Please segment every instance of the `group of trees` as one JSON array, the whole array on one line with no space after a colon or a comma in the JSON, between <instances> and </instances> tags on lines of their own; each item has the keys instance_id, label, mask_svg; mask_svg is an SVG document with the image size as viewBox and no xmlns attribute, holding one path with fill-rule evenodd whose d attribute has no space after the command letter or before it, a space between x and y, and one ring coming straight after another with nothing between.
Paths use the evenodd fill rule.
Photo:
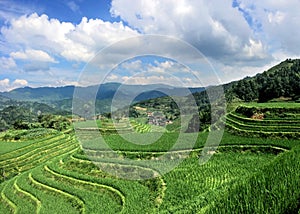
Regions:
<instances>
[{"instance_id":1,"label":"group of trees","mask_svg":"<svg viewBox=\"0 0 300 214\"><path fill-rule=\"evenodd\" d=\"M35 122L30 122L19 120L15 121L13 125L13 128L16 129L24 129L43 128L48 128L55 129L61 131L66 129L71 125L71 121L65 117L60 115L56 115L47 114L43 115L39 115L38 117L38 120Z\"/></svg>"},{"instance_id":2,"label":"group of trees","mask_svg":"<svg viewBox=\"0 0 300 214\"><path fill-rule=\"evenodd\" d=\"M29 123L34 122L35 118L31 113L30 110L22 107L16 106L8 106L0 111L0 131L3 131L7 129L12 128L15 122L18 121L25 121Z\"/></svg>"},{"instance_id":3,"label":"group of trees","mask_svg":"<svg viewBox=\"0 0 300 214\"><path fill-rule=\"evenodd\" d=\"M38 104L36 103L28 106L30 104L24 105L14 105L3 108L0 112L0 131L4 131L11 128L18 129L22 129L45 128L51 128L59 130L63 130L70 125L70 121L66 117L55 114L56 112L51 109L49 110L50 107L44 104Z\"/></svg>"},{"instance_id":4,"label":"group of trees","mask_svg":"<svg viewBox=\"0 0 300 214\"><path fill-rule=\"evenodd\" d=\"M287 59L287 60L274 67L267 71L263 73L259 74L252 78L248 77L242 80L236 82L232 84L231 88L228 89L226 93L227 97L236 97L246 102L253 101L265 102L275 98L284 97L289 97L297 101L300 97L300 59L293 60Z\"/></svg>"}]
</instances>

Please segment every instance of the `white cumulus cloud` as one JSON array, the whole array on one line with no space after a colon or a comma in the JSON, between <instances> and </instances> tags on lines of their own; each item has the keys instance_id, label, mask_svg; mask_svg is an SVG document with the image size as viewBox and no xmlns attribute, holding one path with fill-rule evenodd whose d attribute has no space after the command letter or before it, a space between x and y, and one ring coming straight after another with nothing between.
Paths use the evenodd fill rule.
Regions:
<instances>
[{"instance_id":1,"label":"white cumulus cloud","mask_svg":"<svg viewBox=\"0 0 300 214\"><path fill-rule=\"evenodd\" d=\"M154 34L165 35L181 39L188 42L204 54L212 62L221 78L226 82L230 80L261 72L269 65L273 65L287 58L299 57L300 35L300 25L299 0L258 1L246 0L225 0L221 2L217 0L163 0L112 0L110 13L122 21L115 22L83 17L79 23L64 22L54 18L50 18L45 14L31 13L31 8L25 8L21 5L14 4L7 0L1 0L0 5L0 19L6 19L0 31L0 68L2 72L35 71L26 73L37 82L38 77L32 75L44 74L56 70L56 79L66 79L55 84L71 82L78 77L67 78L66 74L80 73L77 69L65 67L67 63L81 65L93 58L98 51L109 45L124 39L136 36ZM188 69L177 65L172 61L178 59L192 59L187 61L193 64L194 57L181 49L173 43L163 40L152 42L147 45L141 45L140 41L137 39L121 45L110 51L106 51L106 55L97 61L99 67L106 72L111 66L124 60L127 56L134 57L135 53L143 53L138 49L147 50L156 50L152 53L162 52L162 56L172 60L160 63L145 66L140 62L129 62L121 64L128 72L122 75L130 77L130 72L142 70L149 73L157 73L157 80L167 81L166 77L162 75L165 71L187 73ZM81 12L75 0L64 1L72 11ZM191 69L202 74L208 69L196 66ZM9 79L2 79L1 85L8 84L7 88L11 88L14 82L9 82ZM111 80L122 79L121 75L111 75ZM191 81L191 77L185 76L186 81ZM142 76L133 81L142 81ZM154 78L149 75L147 82ZM27 77L20 75L19 80ZM56 62L67 62L62 65Z\"/></svg>"},{"instance_id":2,"label":"white cumulus cloud","mask_svg":"<svg viewBox=\"0 0 300 214\"><path fill-rule=\"evenodd\" d=\"M56 19L51 19L46 15L44 14L40 16L35 13L28 16L25 15L11 21L8 26L1 27L1 33L8 44L16 47L31 47L23 53L19 50L11 54L14 56L21 59L28 58L29 54L34 57L40 50L38 54L42 54L42 59L52 61L53 57L45 54L50 53L64 58L67 60L81 61L86 62L98 51L102 48L110 44L119 40L138 35L138 32L126 26L121 22L114 22L114 23L102 21L101 19L89 19L83 17L81 22L77 25L67 22L61 22Z\"/></svg>"},{"instance_id":3,"label":"white cumulus cloud","mask_svg":"<svg viewBox=\"0 0 300 214\"><path fill-rule=\"evenodd\" d=\"M48 62L52 62L52 63L56 62L49 54L45 52L40 50L36 50L30 49L31 50L26 50L23 52L24 51L12 52L10 55L11 57L15 59L28 60L33 61Z\"/></svg>"},{"instance_id":4,"label":"white cumulus cloud","mask_svg":"<svg viewBox=\"0 0 300 214\"><path fill-rule=\"evenodd\" d=\"M139 29L142 32L150 34L159 34L175 36L187 41L196 47L207 56L227 63L232 63L233 61L252 60L264 60L269 58L263 43L257 39L241 13L236 8L232 7L232 1L228 0L222 2L222 7L220 7L220 2L216 0L209 1L201 0L167 0L163 1L153 0L113 0L111 10L112 15L120 18L128 22L131 27ZM253 47L253 44L262 44L262 48Z\"/></svg>"},{"instance_id":5,"label":"white cumulus cloud","mask_svg":"<svg viewBox=\"0 0 300 214\"><path fill-rule=\"evenodd\" d=\"M12 82L7 78L0 80L0 91L8 91L12 90L16 88L27 86L28 84L27 80L21 79L16 79Z\"/></svg>"},{"instance_id":6,"label":"white cumulus cloud","mask_svg":"<svg viewBox=\"0 0 300 214\"><path fill-rule=\"evenodd\" d=\"M21 79L16 79L12 84L12 85L17 87L24 86L28 85L28 84L27 80Z\"/></svg>"},{"instance_id":7,"label":"white cumulus cloud","mask_svg":"<svg viewBox=\"0 0 300 214\"><path fill-rule=\"evenodd\" d=\"M292 55L296 55L300 56L300 49L299 51L300 39L299 41L300 33L299 29L300 27L300 15L299 11L300 5L300 0L291 0L287 1L281 0L276 1L270 0L261 1L243 0L238 0L236 1L241 9L247 12L248 17L255 21L260 27L256 35L261 38L274 52L286 52Z\"/></svg>"},{"instance_id":8,"label":"white cumulus cloud","mask_svg":"<svg viewBox=\"0 0 300 214\"><path fill-rule=\"evenodd\" d=\"M4 87L2 86L8 86L10 82L11 81L7 78L0 80L0 86Z\"/></svg>"}]
</instances>

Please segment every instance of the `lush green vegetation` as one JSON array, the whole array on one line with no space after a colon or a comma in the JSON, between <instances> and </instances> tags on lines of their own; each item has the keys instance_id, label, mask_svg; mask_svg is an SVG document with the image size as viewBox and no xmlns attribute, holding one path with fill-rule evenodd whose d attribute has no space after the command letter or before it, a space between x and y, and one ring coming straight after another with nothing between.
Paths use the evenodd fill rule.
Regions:
<instances>
[{"instance_id":1,"label":"lush green vegetation","mask_svg":"<svg viewBox=\"0 0 300 214\"><path fill-rule=\"evenodd\" d=\"M288 97L294 100L299 100L300 96L300 87L299 83L300 79L300 60L298 59L293 60L287 59L287 60L261 74L258 74L254 77L248 77L242 80L232 83L230 87L227 92L227 97L231 100L235 96L242 100L247 102L257 100L261 102L265 102L271 100L275 98L284 97Z\"/></svg>"},{"instance_id":2,"label":"lush green vegetation","mask_svg":"<svg viewBox=\"0 0 300 214\"><path fill-rule=\"evenodd\" d=\"M226 125L229 131L233 133L246 136L250 136L278 138L293 138L298 139L300 131L300 119L299 115L300 111L300 105L297 103L293 103L287 104L288 108L284 108L284 103L275 103L253 104L247 103L239 106L233 111L226 115Z\"/></svg>"},{"instance_id":3,"label":"lush green vegetation","mask_svg":"<svg viewBox=\"0 0 300 214\"><path fill-rule=\"evenodd\" d=\"M32 134L32 138L39 137L37 133L46 132L47 129L54 129L60 131L68 129L71 125L71 117L65 114L69 112L61 112L53 109L45 104L26 102L28 103L21 102L21 105L19 102L15 102L15 105L6 107L0 111L0 131L4 131L9 129L22 130L17 133L12 135L16 137L17 140L21 138L17 136ZM8 134L5 135L8 136Z\"/></svg>"},{"instance_id":4,"label":"lush green vegetation","mask_svg":"<svg viewBox=\"0 0 300 214\"><path fill-rule=\"evenodd\" d=\"M20 140L24 141L31 140L39 139L42 137L43 137L57 133L57 131L53 129L39 128L35 128L37 129L21 130L9 130L0 134L0 139L4 141L16 141Z\"/></svg>"},{"instance_id":5,"label":"lush green vegetation","mask_svg":"<svg viewBox=\"0 0 300 214\"><path fill-rule=\"evenodd\" d=\"M147 124L143 124L135 121L136 120L134 120L130 122L131 124L131 125L136 132L141 133L146 133L151 131L151 126Z\"/></svg>"},{"instance_id":6,"label":"lush green vegetation","mask_svg":"<svg viewBox=\"0 0 300 214\"><path fill-rule=\"evenodd\" d=\"M167 186L164 201L160 209L164 213L170 213L181 212L192 213L197 210L200 213L207 211L214 204L215 200L223 197L223 194L226 194L226 189L230 187L233 183L238 183L252 174L258 172L265 165L274 158L274 155L266 153L262 155L258 153L246 152L242 153L241 152L227 152L217 153L207 164L199 166L199 160L197 154L192 157L187 159L178 167L171 172L164 176ZM231 208L223 211L232 213L235 209Z\"/></svg>"},{"instance_id":7,"label":"lush green vegetation","mask_svg":"<svg viewBox=\"0 0 300 214\"><path fill-rule=\"evenodd\" d=\"M34 105L28 102L31 109L22 104L12 104L12 100L1 97L0 123L4 124L1 130L12 129L0 133L0 213L299 213L300 203L300 147L299 140L300 134L299 77L299 60L288 60L262 74L226 85L225 89L227 100L235 100L227 108L228 112L222 120L226 123L226 130L220 143L205 145L210 133L221 133L216 123L221 121L211 116L212 110L220 116L225 112L222 108L214 108L209 104L206 92L201 92L185 97L177 97L177 102L169 97L163 97L140 102L130 106L130 119L124 119L121 109L114 118L110 112L100 120L88 120L74 124L75 133L70 124L70 118L53 114L46 114L47 105ZM147 124L148 112L161 112L165 117L174 122L165 127ZM200 114L189 115L194 97ZM244 103L240 101L260 101L271 100L267 103ZM180 118L184 120L184 116L189 117L188 123L181 124ZM112 93L116 85L109 85L108 92ZM169 164L175 167L165 173L164 169L168 168ZM200 162L211 155L208 162ZM178 103L184 103L178 110ZM205 152L208 156L202 157ZM44 108L42 113L39 108Z\"/></svg>"},{"instance_id":8,"label":"lush green vegetation","mask_svg":"<svg viewBox=\"0 0 300 214\"><path fill-rule=\"evenodd\" d=\"M31 213L65 212L70 213L114 213L119 212L130 213L145 212L154 213L185 212L192 213L196 210L200 212L211 212L224 210L227 205L229 210L234 211L240 209L235 207L235 191L240 194L238 200L246 196L242 195L254 191L252 195L246 195L252 204L256 204L256 192L249 183L247 187L245 181L264 178L273 174L283 173L282 176L288 174L288 181L296 180L300 175L296 173L298 169L286 168L288 164L292 166L299 165L296 149L287 152L279 147L293 148L299 141L277 140L258 140L226 134L218 151L208 163L199 166L199 159L204 140L199 137L196 149L175 169L161 177L146 180L134 181L118 178L98 168L78 149L78 145L70 134L62 134L58 133L39 140L26 146L22 146L18 149L1 155L2 177L3 181L0 185L1 195L0 208L4 213L25 211ZM129 151L122 154L132 158L145 158L158 157L157 161L152 162L154 168L164 163L159 160L160 153L155 151L156 146L150 145L145 150L137 145L125 146L116 135L106 135L106 139L112 138L111 143L119 141L119 148L114 144L117 150ZM271 191L275 196L284 201L280 204L293 212L298 207L297 195L289 201L286 195L292 192L284 192L280 189L268 190L267 182L260 184L264 191ZM89 148L95 151L94 160L108 163L122 168L117 159L112 158L104 159L99 156L100 148ZM168 146L164 146L162 142L171 143L168 139L173 139L175 133L166 133L161 141L161 151L168 151ZM247 205L248 201L239 201L252 210L264 210L263 207L257 208ZM123 166L125 171L136 169L136 165ZM230 205L222 197L233 197ZM287 161L279 168L277 164L282 163L283 160ZM296 189L298 183L289 183ZM241 188L248 188L247 192L240 191ZM259 199L262 204L264 199L263 195ZM141 165L146 170L154 170ZM275 185L279 177L271 183ZM298 189L292 190L296 193ZM193 134L184 134L188 136Z\"/></svg>"},{"instance_id":9,"label":"lush green vegetation","mask_svg":"<svg viewBox=\"0 0 300 214\"><path fill-rule=\"evenodd\" d=\"M244 180L236 183L226 189L227 194L224 194L224 197L218 199L209 210L209 213L223 213L229 210L234 210L235 213L297 213L299 208L300 188L299 178L300 174L300 154L299 156L300 147L298 146L291 150L282 154L265 166L264 166L262 171L254 173L249 176Z\"/></svg>"},{"instance_id":10,"label":"lush green vegetation","mask_svg":"<svg viewBox=\"0 0 300 214\"><path fill-rule=\"evenodd\" d=\"M57 131L33 140L25 138L15 142L6 142L1 145L5 147L11 143L20 147L8 148L0 156L2 180L0 187L1 194L0 209L3 213L16 212L37 213L61 212L74 213L138 213L142 212L155 213L193 212L208 213L236 212L251 213L255 212L280 213L286 211L295 212L299 204L300 192L298 184L299 170L298 140L270 139L237 136L225 133L217 152L210 161L203 165L199 165L199 158L206 141L208 133L184 133L185 142L196 137L197 141L194 146L194 150L187 157L189 145L182 143L177 146L169 162L174 158L185 158L175 169L162 176L145 180L128 180L116 177L104 169L108 167L124 174L131 172L138 176L142 172L154 175L160 173L156 168L163 167L164 162L160 161L160 156L174 145L178 136L176 132L165 132L155 144L139 145L128 142L118 134L103 135L104 142L121 155L130 159L153 160L152 165L144 165L142 161L134 165L129 161L120 163L120 159L102 151L106 148L99 144L99 130L88 130L89 124L94 125L96 121L90 122L79 122L81 129L77 130L79 138L85 137L83 147L93 160L92 163L80 148L71 131L63 133ZM132 132L126 135L142 135L147 134L147 139L156 138L159 133L155 132L145 133L141 132L137 133ZM103 120L96 123L101 128L113 126L113 120ZM246 117L235 115L247 121ZM120 120L118 126L124 125ZM139 126L138 121L133 124Z\"/></svg>"},{"instance_id":11,"label":"lush green vegetation","mask_svg":"<svg viewBox=\"0 0 300 214\"><path fill-rule=\"evenodd\" d=\"M263 108L282 108L284 109L289 108L287 109L294 108L300 108L300 103L294 102L270 102L264 103L250 102L246 102L248 103L244 103L241 105L248 107Z\"/></svg>"},{"instance_id":12,"label":"lush green vegetation","mask_svg":"<svg viewBox=\"0 0 300 214\"><path fill-rule=\"evenodd\" d=\"M266 104L261 103L269 101L272 102L272 105L267 105L271 108L275 107L280 108L288 108L299 107L298 103L300 98L300 59L290 60L292 59L287 59L287 60L275 66L268 70L253 77L247 77L241 80L222 85L224 89L225 96L228 103L235 102L253 102L245 105L256 107L262 107ZM182 104L181 109L191 112L189 108L195 101L198 107L199 114L194 114L188 127L187 132L203 131L207 130L212 125L214 126L210 128L218 129L218 118L211 117L224 114L224 109L222 107L225 101L220 97L221 104L216 104L222 108L214 107L213 109L206 91L200 91L186 97L178 98L176 101ZM134 104L134 106L144 107L148 109L155 109L164 113L169 118L175 119L178 118L180 113L175 101L170 97L166 96L144 101ZM212 94L219 86L212 86L210 89ZM138 116L139 114L133 109L133 113L131 116ZM278 101L284 101L284 103L278 103ZM218 98L214 98L217 102L218 102Z\"/></svg>"}]
</instances>

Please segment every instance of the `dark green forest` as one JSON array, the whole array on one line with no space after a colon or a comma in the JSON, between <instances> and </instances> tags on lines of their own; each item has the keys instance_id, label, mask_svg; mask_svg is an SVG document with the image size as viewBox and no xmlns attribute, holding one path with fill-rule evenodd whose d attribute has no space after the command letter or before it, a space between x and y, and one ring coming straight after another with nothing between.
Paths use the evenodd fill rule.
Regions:
<instances>
[{"instance_id":1,"label":"dark green forest","mask_svg":"<svg viewBox=\"0 0 300 214\"><path fill-rule=\"evenodd\" d=\"M27 102L15 101L7 99L3 104L2 102L2 107L0 111L0 132L11 128L20 129L27 129L44 127L45 128L52 128L60 130L64 125L65 120L61 120L60 117L69 115L72 113L65 111L61 111L51 107L46 104L42 103L32 102ZM60 121L63 123L61 127L59 125ZM53 124L47 124L51 122Z\"/></svg>"},{"instance_id":2,"label":"dark green forest","mask_svg":"<svg viewBox=\"0 0 300 214\"><path fill-rule=\"evenodd\" d=\"M269 101L275 98L283 97L287 97L295 101L300 101L300 60L298 59L292 60L287 58L287 60L274 67L263 73L257 75L253 77L248 77L241 80L233 83L230 88L225 92L229 100L231 100L236 97L246 102L252 101L265 102Z\"/></svg>"}]
</instances>

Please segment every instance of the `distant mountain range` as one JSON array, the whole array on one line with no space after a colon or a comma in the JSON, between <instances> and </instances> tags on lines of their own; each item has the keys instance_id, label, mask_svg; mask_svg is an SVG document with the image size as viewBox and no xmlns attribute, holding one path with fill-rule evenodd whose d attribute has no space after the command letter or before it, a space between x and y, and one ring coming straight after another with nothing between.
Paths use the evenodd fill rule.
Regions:
<instances>
[{"instance_id":1,"label":"distant mountain range","mask_svg":"<svg viewBox=\"0 0 300 214\"><path fill-rule=\"evenodd\" d=\"M260 73L253 77L249 77L223 85L226 97L228 101L236 99L244 101L255 101L264 102L275 98L284 97L288 97L293 100L300 100L300 59L288 59L262 73ZM95 98L88 96L98 91L96 98L96 113L101 113L110 111L112 100L116 94L125 101L130 100L132 104L139 102L157 98L159 103L160 97L171 96L187 96L191 93L193 93L198 104L207 103L205 92L205 88L201 87L197 88L187 88L171 86L162 84L142 85L126 85L118 83L106 83L99 86L77 87L75 89L85 94L90 100ZM0 110L16 101L25 101L43 103L61 111L67 111L71 112L73 95L75 86L64 86L62 87L43 87L35 88L27 87L15 89L11 91L0 93Z\"/></svg>"},{"instance_id":2,"label":"distant mountain range","mask_svg":"<svg viewBox=\"0 0 300 214\"><path fill-rule=\"evenodd\" d=\"M206 89L202 87L196 88L188 88L189 90L186 90L187 88L177 87L162 84L142 85L126 85L119 83L106 83L99 86L76 87L76 90L79 90L87 96L93 92L98 92L96 98L96 109L98 113L102 113L110 110L111 101L117 93L122 99L127 100L132 100L133 103L141 101L160 97L168 95L171 96L186 96L191 93L200 92ZM26 101L44 103L52 107L65 111L71 111L72 107L72 102L75 86L66 86L62 87L43 87L35 88L27 87L15 89L11 91L7 92L0 93L0 100L8 99L20 101Z\"/></svg>"},{"instance_id":3,"label":"distant mountain range","mask_svg":"<svg viewBox=\"0 0 300 214\"><path fill-rule=\"evenodd\" d=\"M168 113L170 117L177 117L176 105L170 96L177 96L184 100L195 100L199 107L200 115L200 120L203 124L210 123L210 104L205 89L201 87L197 88L184 88L160 84L146 85L123 85L119 83L106 83L99 86L77 87L75 88L85 95L88 101L95 100L95 113L102 113L111 112L112 101L115 95L120 96L122 101L130 101L131 106L136 103L146 108L158 108ZM251 101L264 102L275 100L288 100L300 102L300 59L288 59L262 73L257 74L253 77L247 77L241 80L222 85L223 86L227 102L238 101L242 101L247 102ZM66 115L72 113L72 103L75 86L66 86L62 87L51 87L29 88L31 87L20 88L7 92L0 93L0 130L4 130L12 125L14 121L21 120L26 120L30 121L35 117L36 119L39 114L61 114ZM91 96L97 92L96 99ZM131 107L133 115L135 113L134 108ZM186 107L191 103L185 102ZM93 101L88 104L93 106ZM210 86L212 88L221 86ZM84 100L79 101L84 104Z\"/></svg>"}]
</instances>

